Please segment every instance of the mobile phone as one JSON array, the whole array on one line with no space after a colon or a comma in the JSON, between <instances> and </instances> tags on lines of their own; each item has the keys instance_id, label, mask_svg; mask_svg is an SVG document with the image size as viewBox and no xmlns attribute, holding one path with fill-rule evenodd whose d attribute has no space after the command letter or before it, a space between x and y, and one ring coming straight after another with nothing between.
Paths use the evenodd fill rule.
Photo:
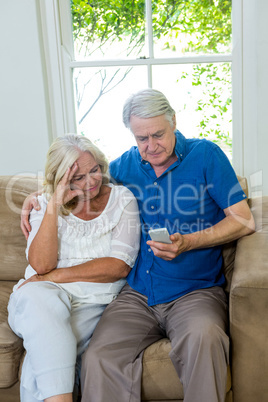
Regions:
<instances>
[{"instance_id":1,"label":"mobile phone","mask_svg":"<svg viewBox=\"0 0 268 402\"><path fill-rule=\"evenodd\" d=\"M156 229L153 229L149 230L149 234L152 240L154 241L171 244L172 242L169 238L169 233L167 229L168 228L160 228Z\"/></svg>"}]
</instances>

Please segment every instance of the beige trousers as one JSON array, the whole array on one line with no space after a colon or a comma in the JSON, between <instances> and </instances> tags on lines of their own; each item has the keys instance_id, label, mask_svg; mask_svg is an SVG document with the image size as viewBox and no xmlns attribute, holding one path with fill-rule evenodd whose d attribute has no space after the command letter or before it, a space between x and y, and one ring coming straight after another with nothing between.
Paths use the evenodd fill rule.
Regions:
<instances>
[{"instance_id":1,"label":"beige trousers","mask_svg":"<svg viewBox=\"0 0 268 402\"><path fill-rule=\"evenodd\" d=\"M227 308L226 297L223 289L217 287L195 291L171 302L150 307L147 304L147 298L126 285L116 300L107 307L94 333L89 346L83 357L82 370L82 402L139 402L141 397L142 354L145 348L163 337L167 337L171 340L172 348L170 356L184 389L184 402L224 402L225 396L227 367L229 354L229 339L226 333L227 329Z\"/></svg>"}]
</instances>

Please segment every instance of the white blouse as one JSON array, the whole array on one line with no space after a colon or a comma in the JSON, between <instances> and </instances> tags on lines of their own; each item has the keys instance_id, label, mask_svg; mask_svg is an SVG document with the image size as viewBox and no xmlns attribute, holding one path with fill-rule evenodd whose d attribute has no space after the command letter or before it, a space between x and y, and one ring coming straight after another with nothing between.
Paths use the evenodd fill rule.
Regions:
<instances>
[{"instance_id":1,"label":"white blouse","mask_svg":"<svg viewBox=\"0 0 268 402\"><path fill-rule=\"evenodd\" d=\"M71 213L67 216L58 216L58 259L57 268L69 267L77 265L93 259L105 257L113 257L122 260L132 268L135 262L138 253L140 242L140 222L137 202L133 194L125 187L108 184L111 190L108 202L103 212L97 218L87 221L83 220L75 216ZM126 282L125 278L112 283L79 282L56 284L74 296L84 299L83 302L108 303L114 299ZM41 209L38 211L32 210L30 217L30 222L32 229L28 239L26 253L27 259L30 245L39 229L46 210L48 201L44 193L38 199ZM37 273L29 264L25 272L25 280Z\"/></svg>"}]
</instances>

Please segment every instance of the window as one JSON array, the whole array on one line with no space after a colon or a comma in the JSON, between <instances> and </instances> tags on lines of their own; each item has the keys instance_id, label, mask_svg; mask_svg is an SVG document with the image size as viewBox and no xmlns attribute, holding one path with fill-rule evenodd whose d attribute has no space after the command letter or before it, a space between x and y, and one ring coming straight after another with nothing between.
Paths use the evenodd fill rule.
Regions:
<instances>
[{"instance_id":1,"label":"window","mask_svg":"<svg viewBox=\"0 0 268 402\"><path fill-rule=\"evenodd\" d=\"M64 130L81 132L92 140L103 150L110 160L118 156L136 142L122 124L122 107L127 96L138 90L149 86L164 92L177 114L177 127L187 137L205 137L218 143L231 160L232 156L232 73L234 61L238 59L232 49L232 0L135 0L131 1L127 0L93 0L89 2L80 0L48 0L54 10L55 20L59 20L58 42L60 49L60 62L59 69L63 70L61 94L65 107L63 113L66 122ZM233 0L237 7L239 0ZM236 87L234 94L240 92Z\"/></svg>"}]
</instances>

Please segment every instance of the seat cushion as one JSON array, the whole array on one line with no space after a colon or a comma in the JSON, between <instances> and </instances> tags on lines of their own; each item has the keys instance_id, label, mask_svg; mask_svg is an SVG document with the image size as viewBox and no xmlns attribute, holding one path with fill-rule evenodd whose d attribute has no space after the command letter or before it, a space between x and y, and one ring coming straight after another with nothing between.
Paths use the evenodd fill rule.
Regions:
<instances>
[{"instance_id":1,"label":"seat cushion","mask_svg":"<svg viewBox=\"0 0 268 402\"><path fill-rule=\"evenodd\" d=\"M23 350L22 340L13 333L8 324L7 319L7 306L10 294L15 283L16 282L2 281L0 284L0 388L10 387L12 385L18 380L18 372L21 358Z\"/></svg>"},{"instance_id":2,"label":"seat cushion","mask_svg":"<svg viewBox=\"0 0 268 402\"><path fill-rule=\"evenodd\" d=\"M169 352L171 351L171 345L169 340L165 338L151 345L144 351L143 360L142 389L142 400L156 400L175 399L173 400L182 399L183 401L183 388L169 356Z\"/></svg>"},{"instance_id":3,"label":"seat cushion","mask_svg":"<svg viewBox=\"0 0 268 402\"><path fill-rule=\"evenodd\" d=\"M145 351L143 357L142 391L142 400L146 401L179 400L183 400L183 388L169 356L171 349L171 345L169 340L165 338L149 346ZM228 394L231 388L231 380L230 369L228 366L226 394Z\"/></svg>"}]
</instances>

